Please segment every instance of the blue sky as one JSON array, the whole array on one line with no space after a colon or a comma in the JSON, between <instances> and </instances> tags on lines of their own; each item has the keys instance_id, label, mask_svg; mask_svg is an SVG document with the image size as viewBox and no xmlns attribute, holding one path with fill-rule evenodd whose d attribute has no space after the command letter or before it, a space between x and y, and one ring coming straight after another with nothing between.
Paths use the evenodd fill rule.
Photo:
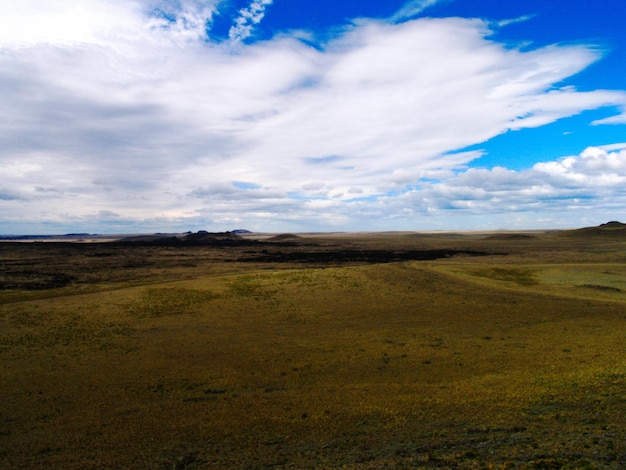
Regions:
<instances>
[{"instance_id":1,"label":"blue sky","mask_svg":"<svg viewBox=\"0 0 626 470\"><path fill-rule=\"evenodd\" d=\"M576 227L626 219L626 5L622 0L573 1L541 0L430 0L350 1L310 0L23 0L2 10L0 27L0 234L89 232L98 233L246 229L269 232L380 230L462 230Z\"/></svg>"}]
</instances>

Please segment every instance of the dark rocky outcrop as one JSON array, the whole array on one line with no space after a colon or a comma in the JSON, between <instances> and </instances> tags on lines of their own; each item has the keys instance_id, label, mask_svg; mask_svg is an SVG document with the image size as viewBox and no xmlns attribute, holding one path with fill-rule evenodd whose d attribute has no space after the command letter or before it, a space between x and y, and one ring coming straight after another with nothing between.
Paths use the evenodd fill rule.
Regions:
<instances>
[{"instance_id":1,"label":"dark rocky outcrop","mask_svg":"<svg viewBox=\"0 0 626 470\"><path fill-rule=\"evenodd\" d=\"M232 232L225 232L213 233L205 231L200 231L195 233L189 233L181 235L172 235L166 236L150 235L125 238L112 243L120 245L157 246L246 246L259 243L252 240L247 240Z\"/></svg>"}]
</instances>

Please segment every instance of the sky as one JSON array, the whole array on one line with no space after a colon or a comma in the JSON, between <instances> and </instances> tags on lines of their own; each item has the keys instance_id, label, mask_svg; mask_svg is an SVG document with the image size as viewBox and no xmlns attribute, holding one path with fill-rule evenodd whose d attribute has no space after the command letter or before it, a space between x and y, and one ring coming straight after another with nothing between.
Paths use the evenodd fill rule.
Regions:
<instances>
[{"instance_id":1,"label":"sky","mask_svg":"<svg viewBox=\"0 0 626 470\"><path fill-rule=\"evenodd\" d=\"M265 232L540 229L579 227L626 219L626 27L625 0L293 0L22 0L0 4L0 234L123 233L247 230Z\"/></svg>"}]
</instances>

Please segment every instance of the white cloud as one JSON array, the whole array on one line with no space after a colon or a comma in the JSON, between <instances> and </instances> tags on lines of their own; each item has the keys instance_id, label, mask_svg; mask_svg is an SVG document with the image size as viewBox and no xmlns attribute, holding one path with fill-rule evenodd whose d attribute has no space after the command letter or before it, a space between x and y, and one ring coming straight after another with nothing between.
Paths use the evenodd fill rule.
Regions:
<instances>
[{"instance_id":1,"label":"white cloud","mask_svg":"<svg viewBox=\"0 0 626 470\"><path fill-rule=\"evenodd\" d=\"M233 42L239 42L244 40L251 36L253 28L260 23L265 15L266 8L272 4L274 0L253 0L248 7L239 11L239 17L235 19L234 25L229 29L229 39Z\"/></svg>"},{"instance_id":2,"label":"white cloud","mask_svg":"<svg viewBox=\"0 0 626 470\"><path fill-rule=\"evenodd\" d=\"M602 119L593 121L591 124L594 125L603 125L612 124L610 125L626 124L626 106L621 106L621 113L617 115L612 116Z\"/></svg>"},{"instance_id":3,"label":"white cloud","mask_svg":"<svg viewBox=\"0 0 626 470\"><path fill-rule=\"evenodd\" d=\"M60 45L76 45L95 42L104 36L114 34L114 30L121 31L133 29L138 26L137 21L139 14L137 2L129 1L125 5L118 1L110 0L51 0L44 2L37 0L21 0L2 10L0 21L0 45L4 47L27 47L37 44ZM117 25L113 22L115 18L119 19Z\"/></svg>"},{"instance_id":4,"label":"white cloud","mask_svg":"<svg viewBox=\"0 0 626 470\"><path fill-rule=\"evenodd\" d=\"M398 24L364 20L316 49L288 35L237 48L210 42L205 34L218 2L148 2L112 0L24 0L9 16L0 17L0 199L0 232L24 220L101 226L98 214L116 214L115 225L168 228L211 224L218 230L238 221L259 229L271 226L302 230L347 224L345 228L359 228L363 217L408 224L409 214L487 207L494 193L489 186L505 178L524 187L530 201L534 191L570 195L570 187L544 183L545 175L572 185L587 174L611 188L621 169L612 149L601 149L608 157L592 160L575 157L575 173L564 171L565 160L520 175L502 170L461 172L478 154L453 152L513 129L538 126L597 107L626 105L626 93L604 90L583 92L556 85L599 59L599 51L583 45L518 51L493 40L487 22L457 18L413 20ZM242 25L255 25L271 1L255 1L241 15ZM427 178L443 181L413 194L404 191ZM249 189L233 186L233 182L249 182ZM242 29L232 37L243 39L248 30ZM530 177L543 174L539 186ZM418 211L413 198L424 198ZM412 2L412 7L426 7L428 3ZM462 184L477 180L475 188ZM40 27L49 18L49 28ZM519 207L517 198L509 206Z\"/></svg>"},{"instance_id":5,"label":"white cloud","mask_svg":"<svg viewBox=\"0 0 626 470\"><path fill-rule=\"evenodd\" d=\"M574 210L581 210L597 217L624 218L623 208L626 202L626 149L622 146L613 151L600 147L590 147L578 156L571 156L552 161L535 164L532 168L518 172L499 167L491 169L470 169L444 181L425 184L420 188L406 194L403 198L410 201L416 214L431 212L453 212L460 216L464 214L489 214L495 221L522 213L528 218L538 211L552 215L552 221L567 214L572 221L581 216ZM574 227L580 222L573 222Z\"/></svg>"},{"instance_id":6,"label":"white cloud","mask_svg":"<svg viewBox=\"0 0 626 470\"><path fill-rule=\"evenodd\" d=\"M150 41L155 39L155 32L161 30L168 32L168 41L177 42L196 40L205 36L207 22L211 21L218 0L184 0L177 2L162 0L22 0L3 10L0 19L0 46L4 48L24 48L39 44L58 46L70 46L79 47L86 44L99 44L114 49L118 52L120 47L132 45L140 47L149 46Z\"/></svg>"}]
</instances>

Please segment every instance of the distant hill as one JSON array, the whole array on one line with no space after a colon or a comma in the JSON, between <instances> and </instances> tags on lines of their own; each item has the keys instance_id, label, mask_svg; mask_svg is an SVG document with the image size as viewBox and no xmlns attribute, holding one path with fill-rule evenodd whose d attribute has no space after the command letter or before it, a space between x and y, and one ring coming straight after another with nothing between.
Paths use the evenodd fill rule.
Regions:
<instances>
[{"instance_id":1,"label":"distant hill","mask_svg":"<svg viewBox=\"0 0 626 470\"><path fill-rule=\"evenodd\" d=\"M561 236L580 238L590 237L595 238L626 238L626 224L616 221L610 221L610 222L597 226L565 231L561 232Z\"/></svg>"},{"instance_id":2,"label":"distant hill","mask_svg":"<svg viewBox=\"0 0 626 470\"><path fill-rule=\"evenodd\" d=\"M236 234L240 235L244 234L248 234L252 233L251 231L244 229L235 229L237 230L233 230L230 232Z\"/></svg>"},{"instance_id":3,"label":"distant hill","mask_svg":"<svg viewBox=\"0 0 626 470\"><path fill-rule=\"evenodd\" d=\"M287 233L285 234L281 234L268 238L267 241L288 241L292 240L301 239L302 237L292 234Z\"/></svg>"}]
</instances>

